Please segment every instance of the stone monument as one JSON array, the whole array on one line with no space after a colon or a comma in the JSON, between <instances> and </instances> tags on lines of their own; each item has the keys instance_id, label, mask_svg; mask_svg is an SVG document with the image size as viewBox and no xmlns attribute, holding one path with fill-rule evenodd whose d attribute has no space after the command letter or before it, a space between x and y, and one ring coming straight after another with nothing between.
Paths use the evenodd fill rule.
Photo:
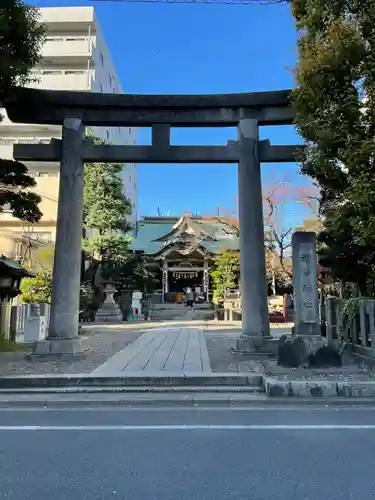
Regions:
<instances>
[{"instance_id":1,"label":"stone monument","mask_svg":"<svg viewBox=\"0 0 375 500\"><path fill-rule=\"evenodd\" d=\"M45 340L46 336L46 317L41 315L41 311L40 304L31 304L29 314L27 318L25 323L24 334L24 343L31 343Z\"/></svg>"},{"instance_id":2,"label":"stone monument","mask_svg":"<svg viewBox=\"0 0 375 500\"><path fill-rule=\"evenodd\" d=\"M97 311L95 319L98 322L117 322L122 321L123 317L120 308L114 299L114 295L116 292L115 284L111 281L105 284L104 288L104 292L106 297L100 309Z\"/></svg>"},{"instance_id":3,"label":"stone monument","mask_svg":"<svg viewBox=\"0 0 375 500\"><path fill-rule=\"evenodd\" d=\"M291 335L284 335L279 339L278 354L278 364L295 367L303 365L319 365L320 361L326 364L328 360L337 366L338 361L336 352L328 352L327 340L321 336L318 309L317 267L316 244L316 233L297 231L292 236L293 295L294 303L294 326Z\"/></svg>"},{"instance_id":4,"label":"stone monument","mask_svg":"<svg viewBox=\"0 0 375 500\"><path fill-rule=\"evenodd\" d=\"M294 306L294 329L293 333L297 335L310 335L321 336L318 309L317 270L316 241L316 235L312 232L307 232L297 231L292 236L292 255Z\"/></svg>"}]
</instances>

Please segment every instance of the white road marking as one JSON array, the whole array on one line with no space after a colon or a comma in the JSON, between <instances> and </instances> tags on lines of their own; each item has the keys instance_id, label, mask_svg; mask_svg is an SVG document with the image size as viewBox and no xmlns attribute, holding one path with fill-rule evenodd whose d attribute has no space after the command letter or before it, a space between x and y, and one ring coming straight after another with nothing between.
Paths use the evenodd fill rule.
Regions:
<instances>
[{"instance_id":1,"label":"white road marking","mask_svg":"<svg viewBox=\"0 0 375 500\"><path fill-rule=\"evenodd\" d=\"M8 407L0 407L0 413L13 412L25 413L32 412L56 412L60 413L65 412L115 412L113 413L124 412L130 413L139 412L163 412L167 413L172 412L247 412L251 411L260 412L280 412L289 411L297 413L302 412L345 412L356 412L360 411L371 412L375 410L375 406L365 406L355 405L348 407L334 404L314 407L309 405L302 407L294 406L290 405L286 406L271 406L267 407L249 406L215 406L211 407L201 406L199 400L193 401L197 406L192 405L176 407L167 406L151 407L144 407L131 404L119 404L110 402L105 406L90 406L88 403L82 406L72 406L62 407L61 405L47 402L46 406L38 406L12 407L10 402Z\"/></svg>"},{"instance_id":2,"label":"white road marking","mask_svg":"<svg viewBox=\"0 0 375 500\"><path fill-rule=\"evenodd\" d=\"M185 425L66 425L18 425L0 426L0 431L167 431L212 430L237 431L246 430L302 430L306 431L311 430L375 430L375 425L357 425L347 424L341 425L337 424L329 425L322 424L310 425L255 425L211 425L207 424L197 425L190 425Z\"/></svg>"}]
</instances>

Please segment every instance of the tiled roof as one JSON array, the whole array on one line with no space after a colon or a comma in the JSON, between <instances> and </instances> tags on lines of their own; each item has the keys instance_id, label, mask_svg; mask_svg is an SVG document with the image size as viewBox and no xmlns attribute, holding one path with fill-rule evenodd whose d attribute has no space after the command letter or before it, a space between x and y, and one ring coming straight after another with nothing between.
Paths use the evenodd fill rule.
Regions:
<instances>
[{"instance_id":1,"label":"tiled roof","mask_svg":"<svg viewBox=\"0 0 375 500\"><path fill-rule=\"evenodd\" d=\"M0 259L0 272L1 274L1 269L5 269L7 273L19 275L24 276L31 276L29 277L35 276L35 274L25 269L18 261L14 260L8 258L1 254Z\"/></svg>"},{"instance_id":2,"label":"tiled roof","mask_svg":"<svg viewBox=\"0 0 375 500\"><path fill-rule=\"evenodd\" d=\"M226 249L231 249L235 250L239 249L239 237L235 225L231 222L227 221L223 218L209 217L188 217L187 223L194 231L197 236L202 233L207 235L207 239L202 239L201 246L211 253L215 254ZM138 230L136 238L132 242L131 247L133 250L142 251L146 254L151 255L159 253L170 244L171 233L178 232L177 224L181 219L177 217L146 217L138 223Z\"/></svg>"}]
</instances>

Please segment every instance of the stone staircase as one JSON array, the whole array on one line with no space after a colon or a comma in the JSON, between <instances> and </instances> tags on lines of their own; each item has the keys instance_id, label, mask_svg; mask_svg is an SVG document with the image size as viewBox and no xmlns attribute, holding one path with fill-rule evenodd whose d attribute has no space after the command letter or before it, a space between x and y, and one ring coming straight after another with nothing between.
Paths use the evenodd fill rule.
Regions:
<instances>
[{"instance_id":1,"label":"stone staircase","mask_svg":"<svg viewBox=\"0 0 375 500\"><path fill-rule=\"evenodd\" d=\"M201 321L213 319L214 315L214 311L209 304L198 304L192 309L186 307L185 304L167 304L153 304L151 308L150 320L153 321L192 321L196 320Z\"/></svg>"}]
</instances>

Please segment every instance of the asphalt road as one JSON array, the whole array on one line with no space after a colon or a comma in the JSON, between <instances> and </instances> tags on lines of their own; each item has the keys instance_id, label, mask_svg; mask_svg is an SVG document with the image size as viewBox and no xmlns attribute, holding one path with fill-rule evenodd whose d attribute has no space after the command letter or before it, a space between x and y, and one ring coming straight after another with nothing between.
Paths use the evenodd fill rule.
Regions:
<instances>
[{"instance_id":1,"label":"asphalt road","mask_svg":"<svg viewBox=\"0 0 375 500\"><path fill-rule=\"evenodd\" d=\"M123 500L318 500L366 500L374 497L375 445L375 409L307 407L288 408L187 409L126 409L106 407L87 409L83 407L59 409L0 409L0 500Z\"/></svg>"}]
</instances>

